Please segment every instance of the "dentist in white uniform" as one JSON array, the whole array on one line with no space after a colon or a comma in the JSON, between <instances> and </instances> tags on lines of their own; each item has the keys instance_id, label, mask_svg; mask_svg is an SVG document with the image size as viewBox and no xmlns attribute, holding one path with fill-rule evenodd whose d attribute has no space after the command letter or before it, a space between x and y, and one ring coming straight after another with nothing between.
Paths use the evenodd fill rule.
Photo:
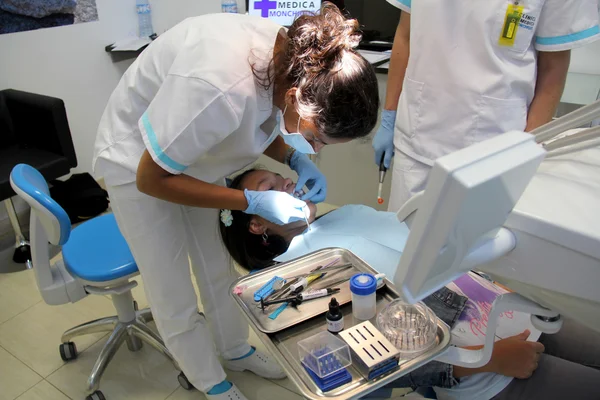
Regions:
<instances>
[{"instance_id":1,"label":"dentist in white uniform","mask_svg":"<svg viewBox=\"0 0 600 400\"><path fill-rule=\"evenodd\" d=\"M258 352L248 344L248 327L227 293L235 277L231 263L218 234L219 209L242 210L280 224L303 219L307 201L318 202L326 198L326 179L305 153L317 152L325 145L345 142L368 134L376 125L378 105L377 81L372 66L353 50L360 38L357 21L345 19L336 7L326 6L320 15L299 17L288 31L266 19L230 14L210 15L187 19L161 36L144 51L126 72L110 98L100 123L94 151L94 171L104 177L118 224L132 251L142 276L146 294L161 336L191 383L211 399L246 399L228 380L216 354L223 358L228 369L237 371L248 370L267 378L285 378L282 369L267 356ZM278 191L257 192L233 190L223 186L225 177L253 163L262 154L287 164L299 174L298 190L307 185L308 191L300 200ZM208 327L198 313L198 303L191 278L190 262L199 287Z\"/></svg>"},{"instance_id":2,"label":"dentist in white uniform","mask_svg":"<svg viewBox=\"0 0 600 400\"><path fill-rule=\"evenodd\" d=\"M570 50L587 44L600 38L597 0L485 0L481 1L387 0L403 11L395 36L381 125L373 141L376 164L383 158L388 168L395 153L389 211L396 211L413 195L425 189L428 173L435 159L465 147L511 130L531 130L551 120L561 97L570 60Z\"/></svg>"}]
</instances>

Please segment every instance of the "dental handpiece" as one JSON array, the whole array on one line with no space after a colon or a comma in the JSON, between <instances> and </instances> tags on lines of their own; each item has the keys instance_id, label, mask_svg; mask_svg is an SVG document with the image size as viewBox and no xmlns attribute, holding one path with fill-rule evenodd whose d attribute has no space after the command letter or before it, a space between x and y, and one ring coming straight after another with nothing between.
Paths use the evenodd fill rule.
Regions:
<instances>
[{"instance_id":1,"label":"dental handpiece","mask_svg":"<svg viewBox=\"0 0 600 400\"><path fill-rule=\"evenodd\" d=\"M383 204L384 202L382 195L383 184L387 170L387 169L384 164L384 161L385 153L384 153L381 158L380 164L379 167L379 176L378 195L377 200L378 204Z\"/></svg>"}]
</instances>

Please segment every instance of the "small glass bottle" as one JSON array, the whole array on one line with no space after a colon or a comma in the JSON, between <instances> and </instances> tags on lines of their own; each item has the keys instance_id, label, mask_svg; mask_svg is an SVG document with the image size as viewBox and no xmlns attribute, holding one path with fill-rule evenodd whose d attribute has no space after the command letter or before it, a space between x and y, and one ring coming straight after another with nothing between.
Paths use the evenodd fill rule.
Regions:
<instances>
[{"instance_id":1,"label":"small glass bottle","mask_svg":"<svg viewBox=\"0 0 600 400\"><path fill-rule=\"evenodd\" d=\"M326 314L327 326L328 331L334 334L341 332L344 328L344 324L343 315L341 312L339 304L334 296L331 300L329 304L329 310Z\"/></svg>"}]
</instances>

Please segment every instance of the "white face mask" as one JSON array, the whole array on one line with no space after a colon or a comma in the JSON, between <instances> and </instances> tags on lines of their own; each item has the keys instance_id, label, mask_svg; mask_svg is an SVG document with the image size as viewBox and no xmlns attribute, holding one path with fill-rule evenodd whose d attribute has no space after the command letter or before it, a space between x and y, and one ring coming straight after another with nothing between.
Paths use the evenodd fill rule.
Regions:
<instances>
[{"instance_id":1,"label":"white face mask","mask_svg":"<svg viewBox=\"0 0 600 400\"><path fill-rule=\"evenodd\" d=\"M281 133L285 143L297 151L301 153L308 154L316 154L316 153L313 147L306 139L302 134L298 132L294 133L289 133L285 127L285 122L283 117L286 110L287 110L287 105L282 113L280 110L277 116L278 123L274 130L279 129L280 133ZM297 130L299 131L300 118L298 124Z\"/></svg>"}]
</instances>

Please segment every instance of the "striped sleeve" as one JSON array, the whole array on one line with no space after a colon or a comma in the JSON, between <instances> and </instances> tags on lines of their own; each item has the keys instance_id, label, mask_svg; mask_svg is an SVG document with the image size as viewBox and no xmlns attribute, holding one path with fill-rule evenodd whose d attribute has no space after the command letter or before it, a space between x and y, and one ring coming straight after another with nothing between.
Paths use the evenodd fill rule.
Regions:
<instances>
[{"instance_id":1,"label":"striped sleeve","mask_svg":"<svg viewBox=\"0 0 600 400\"><path fill-rule=\"evenodd\" d=\"M583 46L596 40L600 39L599 12L599 6L597 0L546 0L540 16L540 20L537 28L535 40L535 48L539 51L559 51L568 50Z\"/></svg>"},{"instance_id":2,"label":"striped sleeve","mask_svg":"<svg viewBox=\"0 0 600 400\"><path fill-rule=\"evenodd\" d=\"M166 171L172 174L180 174L233 132L239 127L239 119L222 92L213 86L200 79L183 77L175 75L168 75L146 111L137 123L147 150L157 164Z\"/></svg>"},{"instance_id":3,"label":"striped sleeve","mask_svg":"<svg viewBox=\"0 0 600 400\"><path fill-rule=\"evenodd\" d=\"M387 2L400 9L405 12L410 13L411 11L411 0L387 0Z\"/></svg>"}]
</instances>

